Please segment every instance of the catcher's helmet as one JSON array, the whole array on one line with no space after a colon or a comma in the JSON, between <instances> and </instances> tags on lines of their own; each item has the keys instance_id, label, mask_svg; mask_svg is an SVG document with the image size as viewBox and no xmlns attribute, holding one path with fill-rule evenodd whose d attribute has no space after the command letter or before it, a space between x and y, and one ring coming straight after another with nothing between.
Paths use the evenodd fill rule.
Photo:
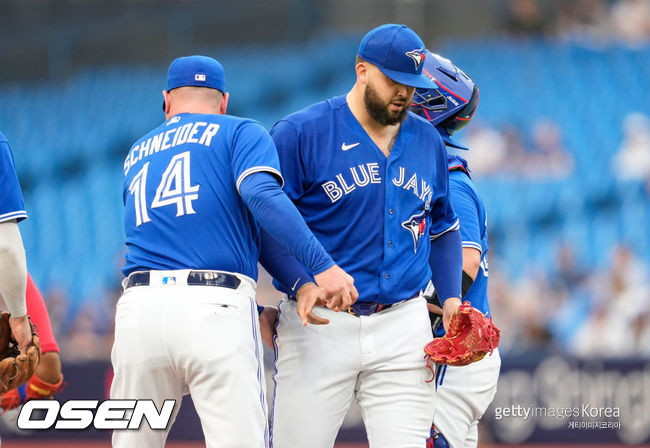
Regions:
<instances>
[{"instance_id":1,"label":"catcher's helmet","mask_svg":"<svg viewBox=\"0 0 650 448\"><path fill-rule=\"evenodd\" d=\"M449 60L427 50L423 69L423 73L433 79L439 88L427 89L417 88L414 94L411 106L411 110L426 119L440 130L445 142L456 147L467 149L450 140L449 136L469 123L477 107L479 98L479 89L471 78Z\"/></svg>"}]
</instances>

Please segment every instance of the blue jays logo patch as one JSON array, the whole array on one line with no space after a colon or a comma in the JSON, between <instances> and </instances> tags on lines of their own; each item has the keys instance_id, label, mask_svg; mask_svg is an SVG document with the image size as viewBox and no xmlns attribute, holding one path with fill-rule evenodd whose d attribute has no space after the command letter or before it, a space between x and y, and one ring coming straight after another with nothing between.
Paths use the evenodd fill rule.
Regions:
<instances>
[{"instance_id":1,"label":"blue jays logo patch","mask_svg":"<svg viewBox=\"0 0 650 448\"><path fill-rule=\"evenodd\" d=\"M425 234L426 226L426 222L425 218L426 214L426 210L416 215L411 216L407 221L402 222L402 227L410 232L413 239L414 245L414 252L416 254L419 243L420 237Z\"/></svg>"},{"instance_id":2,"label":"blue jays logo patch","mask_svg":"<svg viewBox=\"0 0 650 448\"><path fill-rule=\"evenodd\" d=\"M417 72L420 66L423 62L424 62L426 54L425 53L422 49L417 49L404 53L413 60L415 65L415 69Z\"/></svg>"}]
</instances>

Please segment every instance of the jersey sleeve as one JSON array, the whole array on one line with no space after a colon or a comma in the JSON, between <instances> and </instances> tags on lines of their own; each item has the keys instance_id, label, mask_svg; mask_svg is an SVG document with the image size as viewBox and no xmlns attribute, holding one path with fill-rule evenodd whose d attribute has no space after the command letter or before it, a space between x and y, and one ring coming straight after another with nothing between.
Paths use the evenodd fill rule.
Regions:
<instances>
[{"instance_id":1,"label":"jersey sleeve","mask_svg":"<svg viewBox=\"0 0 650 448\"><path fill-rule=\"evenodd\" d=\"M0 133L0 222L15 220L19 222L27 218L23 197L15 168L13 155L10 147L7 141L3 137Z\"/></svg>"},{"instance_id":2,"label":"jersey sleeve","mask_svg":"<svg viewBox=\"0 0 650 448\"><path fill-rule=\"evenodd\" d=\"M432 200L431 211L432 224L430 230L430 237L432 241L447 232L458 230L459 226L459 221L452 206L449 191L449 173L447 168L446 151L443 141L439 134L435 130L434 137L434 144L437 145L435 155L435 159L437 175L435 182L435 195Z\"/></svg>"},{"instance_id":3,"label":"jersey sleeve","mask_svg":"<svg viewBox=\"0 0 650 448\"><path fill-rule=\"evenodd\" d=\"M460 221L460 228L462 243L463 247L470 247L482 251L478 209L474 192L463 183L452 179L450 182L450 193L452 205Z\"/></svg>"},{"instance_id":4,"label":"jersey sleeve","mask_svg":"<svg viewBox=\"0 0 650 448\"><path fill-rule=\"evenodd\" d=\"M233 177L238 193L242 182L245 178L251 174L262 171L271 173L278 181L282 185L284 185L284 180L280 171L280 166L276 149L273 141L266 130L260 124L253 122L245 122L236 129L231 149L231 166Z\"/></svg>"},{"instance_id":5,"label":"jersey sleeve","mask_svg":"<svg viewBox=\"0 0 650 448\"><path fill-rule=\"evenodd\" d=\"M295 125L285 120L281 120L271 129L271 135L275 143L280 161L282 172L286 174L286 179L284 189L291 200L296 201L302 196L305 190L305 182L307 178L306 171L302 155L299 133Z\"/></svg>"}]
</instances>

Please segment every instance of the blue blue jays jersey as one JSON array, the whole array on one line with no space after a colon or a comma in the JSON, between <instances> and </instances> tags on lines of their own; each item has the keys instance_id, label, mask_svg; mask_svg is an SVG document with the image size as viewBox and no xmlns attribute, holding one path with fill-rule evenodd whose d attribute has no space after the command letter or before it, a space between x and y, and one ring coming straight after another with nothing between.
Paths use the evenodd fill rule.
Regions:
<instances>
[{"instance_id":1,"label":"blue blue jays jersey","mask_svg":"<svg viewBox=\"0 0 650 448\"><path fill-rule=\"evenodd\" d=\"M287 117L276 124L271 132L277 147L282 170L286 180L285 190L305 219L309 227L338 265L354 277L360 301L392 303L412 297L425 287L431 276L429 264L430 239L458 227L458 221L448 199L448 177L445 148L437 131L429 123L410 113L404 121L389 156L385 156L368 135L349 109L345 97L341 96L314 105Z\"/></svg>"},{"instance_id":2,"label":"blue blue jays jersey","mask_svg":"<svg viewBox=\"0 0 650 448\"><path fill-rule=\"evenodd\" d=\"M184 113L174 116L136 142L125 161L123 198L125 206L126 262L123 271L125 275L137 270L206 269L240 273L256 279L259 254L259 226L240 197L239 187L246 176L261 171L272 173L282 182L277 155L272 139L262 126L252 121L227 115L195 114Z\"/></svg>"},{"instance_id":3,"label":"blue blue jays jersey","mask_svg":"<svg viewBox=\"0 0 650 448\"><path fill-rule=\"evenodd\" d=\"M488 316L490 312L487 294L488 276L488 266L487 255L489 248L487 228L487 217L483 202L478 193L469 175L466 161L458 156L448 155L450 194L452 205L460 220L460 229L463 247L474 248L481 252L481 260L477 276L463 300L469 300L473 306Z\"/></svg>"},{"instance_id":4,"label":"blue blue jays jersey","mask_svg":"<svg viewBox=\"0 0 650 448\"><path fill-rule=\"evenodd\" d=\"M14 158L8 142L5 136L0 131L0 222L15 220L19 222L27 217L22 193L15 168Z\"/></svg>"}]
</instances>

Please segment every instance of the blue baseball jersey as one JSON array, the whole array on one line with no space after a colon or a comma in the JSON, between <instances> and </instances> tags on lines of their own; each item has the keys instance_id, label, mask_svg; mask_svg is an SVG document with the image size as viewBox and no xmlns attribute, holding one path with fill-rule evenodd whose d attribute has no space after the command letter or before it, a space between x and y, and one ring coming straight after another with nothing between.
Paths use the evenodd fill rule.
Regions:
<instances>
[{"instance_id":1,"label":"blue baseball jersey","mask_svg":"<svg viewBox=\"0 0 650 448\"><path fill-rule=\"evenodd\" d=\"M487 228L487 217L484 205L470 177L466 161L458 156L448 155L450 194L452 205L460 220L460 229L463 247L476 248L481 254L481 260L477 276L463 300L469 300L474 308L476 308L489 316L490 312L487 294L488 276L488 264L487 255L489 248Z\"/></svg>"},{"instance_id":2,"label":"blue baseball jersey","mask_svg":"<svg viewBox=\"0 0 650 448\"><path fill-rule=\"evenodd\" d=\"M424 288L431 277L429 263L430 239L458 227L458 220L449 202L446 152L440 136L433 126L410 112L404 121L389 156L385 156L368 135L349 109L345 97L341 96L318 103L279 121L270 132L277 148L286 183L285 190L305 219L309 227L338 265L354 277L360 301L392 303L413 297Z\"/></svg>"},{"instance_id":3,"label":"blue baseball jersey","mask_svg":"<svg viewBox=\"0 0 650 448\"><path fill-rule=\"evenodd\" d=\"M184 113L172 117L136 142L125 159L123 199L125 204L126 262L123 272L126 276L136 270L208 269L240 273L256 279L259 254L259 226L242 200L238 190L241 183L248 175L261 171L270 172L282 182L277 154L272 140L266 130L256 122L227 115L197 114Z\"/></svg>"},{"instance_id":4,"label":"blue baseball jersey","mask_svg":"<svg viewBox=\"0 0 650 448\"><path fill-rule=\"evenodd\" d=\"M16 171L12 152L6 137L0 131L0 222L15 220L19 222L27 218L23 197Z\"/></svg>"}]
</instances>

